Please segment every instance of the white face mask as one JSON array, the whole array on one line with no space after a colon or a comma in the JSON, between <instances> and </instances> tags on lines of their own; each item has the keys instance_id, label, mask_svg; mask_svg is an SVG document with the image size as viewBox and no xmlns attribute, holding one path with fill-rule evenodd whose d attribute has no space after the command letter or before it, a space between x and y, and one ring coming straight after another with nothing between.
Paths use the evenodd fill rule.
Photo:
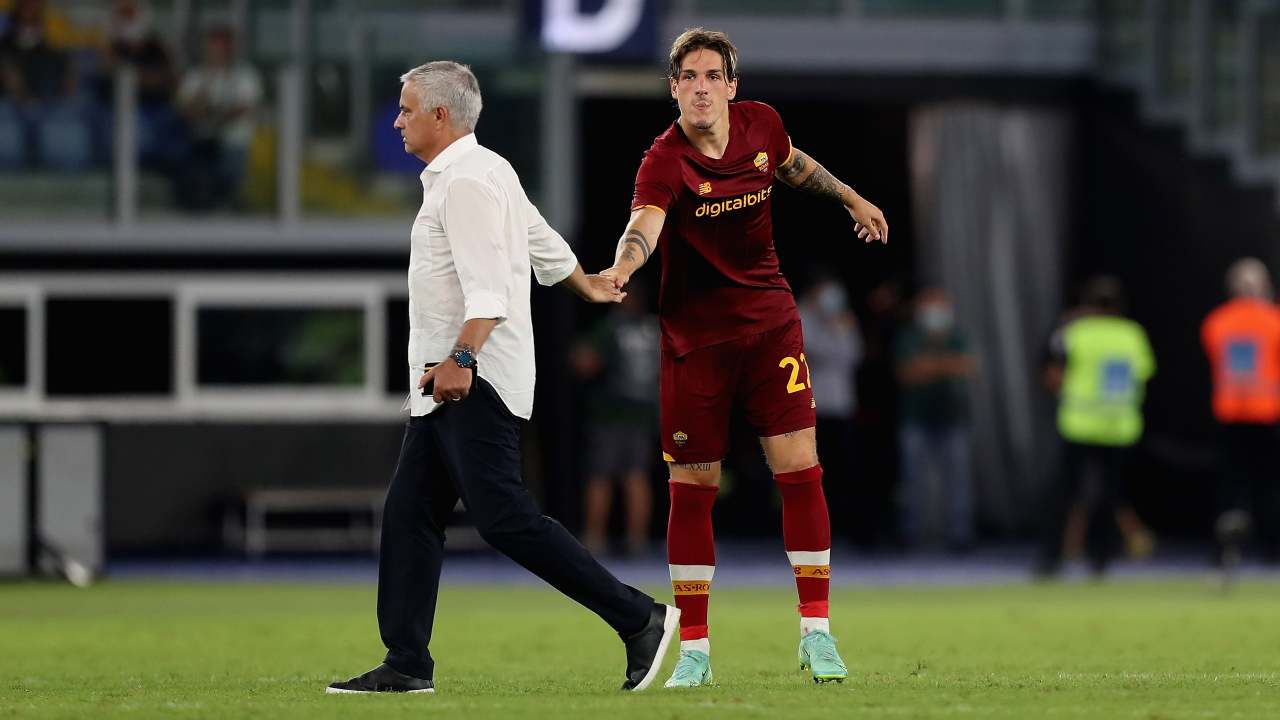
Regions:
<instances>
[{"instance_id":1,"label":"white face mask","mask_svg":"<svg viewBox=\"0 0 1280 720\"><path fill-rule=\"evenodd\" d=\"M917 315L918 322L927 331L933 333L940 333L950 330L954 323L954 314L951 308L945 305L937 304L931 304L920 309Z\"/></svg>"}]
</instances>

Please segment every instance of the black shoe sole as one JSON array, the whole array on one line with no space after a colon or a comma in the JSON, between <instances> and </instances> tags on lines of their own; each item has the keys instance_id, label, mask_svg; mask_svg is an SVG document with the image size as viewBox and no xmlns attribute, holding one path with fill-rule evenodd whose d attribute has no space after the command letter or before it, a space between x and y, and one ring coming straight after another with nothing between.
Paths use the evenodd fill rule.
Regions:
<instances>
[{"instance_id":1,"label":"black shoe sole","mask_svg":"<svg viewBox=\"0 0 1280 720\"><path fill-rule=\"evenodd\" d=\"M425 694L434 694L435 688L428 688L412 690L396 691L389 690L383 691L357 690L330 687L326 687L325 694Z\"/></svg>"}]
</instances>

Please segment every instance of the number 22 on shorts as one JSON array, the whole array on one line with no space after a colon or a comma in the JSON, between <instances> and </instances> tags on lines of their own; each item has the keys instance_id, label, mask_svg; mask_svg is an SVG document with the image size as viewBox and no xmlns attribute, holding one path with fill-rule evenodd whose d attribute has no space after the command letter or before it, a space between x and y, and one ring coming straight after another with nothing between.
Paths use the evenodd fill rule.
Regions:
<instances>
[{"instance_id":1,"label":"number 22 on shorts","mask_svg":"<svg viewBox=\"0 0 1280 720\"><path fill-rule=\"evenodd\" d=\"M787 386L787 390L788 394L799 392L812 387L809 367L804 353L801 353L798 360L794 357L790 356L783 358L779 363L778 367L785 369L790 368L790 375ZM803 363L805 370L805 383L798 383L800 367Z\"/></svg>"}]
</instances>

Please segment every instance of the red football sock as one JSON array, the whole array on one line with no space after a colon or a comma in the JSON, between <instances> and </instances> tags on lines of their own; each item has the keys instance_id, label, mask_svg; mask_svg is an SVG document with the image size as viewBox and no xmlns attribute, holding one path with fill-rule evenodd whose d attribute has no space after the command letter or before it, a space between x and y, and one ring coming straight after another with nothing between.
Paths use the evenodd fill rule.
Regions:
<instances>
[{"instance_id":1,"label":"red football sock","mask_svg":"<svg viewBox=\"0 0 1280 720\"><path fill-rule=\"evenodd\" d=\"M682 641L706 639L708 635L708 598L715 567L715 553L711 511L718 491L718 487L670 482L670 510L667 537L668 560L675 604L681 610L680 633Z\"/></svg>"},{"instance_id":2,"label":"red football sock","mask_svg":"<svg viewBox=\"0 0 1280 720\"><path fill-rule=\"evenodd\" d=\"M780 473L775 476L782 498L784 546L793 567L799 599L798 609L802 619L802 633L812 629L828 629L826 621L829 614L830 551L831 543L830 520L821 481L822 473L820 464L796 472Z\"/></svg>"}]
</instances>

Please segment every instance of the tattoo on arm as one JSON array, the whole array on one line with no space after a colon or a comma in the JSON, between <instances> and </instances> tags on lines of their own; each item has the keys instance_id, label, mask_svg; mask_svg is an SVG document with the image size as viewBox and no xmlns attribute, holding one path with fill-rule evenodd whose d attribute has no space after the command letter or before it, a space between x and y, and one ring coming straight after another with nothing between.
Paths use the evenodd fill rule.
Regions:
<instances>
[{"instance_id":1,"label":"tattoo on arm","mask_svg":"<svg viewBox=\"0 0 1280 720\"><path fill-rule=\"evenodd\" d=\"M712 463L686 463L682 464L677 464L676 467L687 470L694 471L707 472L712 470Z\"/></svg>"},{"instance_id":2,"label":"tattoo on arm","mask_svg":"<svg viewBox=\"0 0 1280 720\"><path fill-rule=\"evenodd\" d=\"M476 353L474 347L466 343L456 343L451 354L463 351L470 353L474 357Z\"/></svg>"},{"instance_id":3,"label":"tattoo on arm","mask_svg":"<svg viewBox=\"0 0 1280 720\"><path fill-rule=\"evenodd\" d=\"M843 193L846 188L844 184L832 176L828 171L815 161L813 170L805 180L796 187L796 189L815 195L840 201L843 197Z\"/></svg>"},{"instance_id":4,"label":"tattoo on arm","mask_svg":"<svg viewBox=\"0 0 1280 720\"><path fill-rule=\"evenodd\" d=\"M794 150L791 160L778 168L777 175L779 179L798 190L814 195L839 201L843 201L844 192L848 189L846 185L837 179L820 164L799 150Z\"/></svg>"},{"instance_id":5,"label":"tattoo on arm","mask_svg":"<svg viewBox=\"0 0 1280 720\"><path fill-rule=\"evenodd\" d=\"M635 228L626 231L620 241L619 259L631 261L638 261L642 266L650 257L652 249L643 234ZM643 256L637 257L634 246L638 247Z\"/></svg>"},{"instance_id":6,"label":"tattoo on arm","mask_svg":"<svg viewBox=\"0 0 1280 720\"><path fill-rule=\"evenodd\" d=\"M778 167L776 171L776 176L786 184L795 187L798 183L806 167L809 158L806 154L799 150L793 148L792 156L789 161Z\"/></svg>"}]
</instances>

